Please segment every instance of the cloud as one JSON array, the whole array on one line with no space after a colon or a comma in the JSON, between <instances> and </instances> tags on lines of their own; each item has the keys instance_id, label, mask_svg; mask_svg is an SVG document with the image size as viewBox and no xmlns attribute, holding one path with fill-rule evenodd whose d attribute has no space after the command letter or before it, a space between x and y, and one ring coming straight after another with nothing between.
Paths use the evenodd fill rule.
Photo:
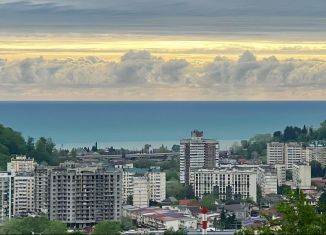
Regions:
<instances>
[{"instance_id":1,"label":"cloud","mask_svg":"<svg viewBox=\"0 0 326 235\"><path fill-rule=\"evenodd\" d=\"M290 34L295 35L299 38L317 36L323 39L326 19L325 13L326 1L322 0L296 0L294 5L292 0L217 0L170 0L166 1L152 0L121 0L117 1L95 0L90 1L80 0L0 0L0 15L2 32L33 32L56 32L86 32L105 33L120 32L127 33L176 34L202 34L231 36L235 35L240 36L247 35L256 36L261 34L270 36L272 34L279 38ZM286 35L278 34L286 31Z\"/></svg>"},{"instance_id":2,"label":"cloud","mask_svg":"<svg viewBox=\"0 0 326 235\"><path fill-rule=\"evenodd\" d=\"M326 89L326 61L320 60L298 60L294 59L280 60L273 56L259 60L249 50L240 55L238 60L234 61L224 57L217 57L211 62L201 66L191 64L184 60L171 59L166 61L146 51L130 51L122 56L120 62L107 61L94 57L85 57L77 59L51 60L41 58L30 58L14 61L0 60L0 90L5 94L9 89L15 93L24 92L33 95L30 91L44 90L61 92L68 88L79 94L92 89L98 90L113 89L121 91L119 98L126 99L139 95L148 99L180 98L188 92L192 92L197 89L196 95L198 99L213 99L225 95L227 99L263 97L269 97L277 94L279 98L288 96L297 99L303 98L299 92L310 92L311 98L325 98L322 89ZM148 89L166 91L166 94L147 92ZM94 99L98 98L97 94L92 94ZM56 99L55 95L48 99ZM102 94L100 97L105 99ZM181 89L182 93L178 94Z\"/></svg>"}]
</instances>

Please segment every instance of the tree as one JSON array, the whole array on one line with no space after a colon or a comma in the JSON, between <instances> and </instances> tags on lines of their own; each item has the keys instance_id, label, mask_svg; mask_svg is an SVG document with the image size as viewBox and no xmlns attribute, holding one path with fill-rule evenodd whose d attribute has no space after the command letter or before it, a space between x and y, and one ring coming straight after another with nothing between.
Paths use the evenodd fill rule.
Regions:
<instances>
[{"instance_id":1,"label":"tree","mask_svg":"<svg viewBox=\"0 0 326 235\"><path fill-rule=\"evenodd\" d=\"M97 152L98 150L98 145L96 141L95 145L92 146L91 151L93 152Z\"/></svg>"},{"instance_id":2,"label":"tree","mask_svg":"<svg viewBox=\"0 0 326 235\"><path fill-rule=\"evenodd\" d=\"M62 234L66 233L66 231L67 229L65 224L59 221L51 221L48 225L46 229L43 232L44 235L51 235Z\"/></svg>"},{"instance_id":3,"label":"tree","mask_svg":"<svg viewBox=\"0 0 326 235\"><path fill-rule=\"evenodd\" d=\"M133 205L133 195L129 195L127 198L127 204L129 205Z\"/></svg>"},{"instance_id":4,"label":"tree","mask_svg":"<svg viewBox=\"0 0 326 235\"><path fill-rule=\"evenodd\" d=\"M180 150L180 145L173 145L171 149L173 152L179 152Z\"/></svg>"},{"instance_id":5,"label":"tree","mask_svg":"<svg viewBox=\"0 0 326 235\"><path fill-rule=\"evenodd\" d=\"M261 205L263 198L262 194L262 190L260 186L257 184L256 188L257 186L256 195L257 193L256 197L257 195L257 201L258 205Z\"/></svg>"},{"instance_id":6,"label":"tree","mask_svg":"<svg viewBox=\"0 0 326 235\"><path fill-rule=\"evenodd\" d=\"M324 177L325 173L325 169L322 167L321 163L315 160L313 160L313 162L312 160L310 164L311 166L311 177Z\"/></svg>"},{"instance_id":7,"label":"tree","mask_svg":"<svg viewBox=\"0 0 326 235\"><path fill-rule=\"evenodd\" d=\"M93 230L93 235L119 235L122 230L121 225L119 222L105 221L100 221L95 227L94 232Z\"/></svg>"},{"instance_id":8,"label":"tree","mask_svg":"<svg viewBox=\"0 0 326 235\"><path fill-rule=\"evenodd\" d=\"M317 135L319 140L326 140L326 120L324 121L320 124L320 127L317 131Z\"/></svg>"},{"instance_id":9,"label":"tree","mask_svg":"<svg viewBox=\"0 0 326 235\"><path fill-rule=\"evenodd\" d=\"M291 191L291 186L285 185L280 185L282 186L278 187L278 194L285 195L286 195L290 192L288 191Z\"/></svg>"},{"instance_id":10,"label":"tree","mask_svg":"<svg viewBox=\"0 0 326 235\"><path fill-rule=\"evenodd\" d=\"M212 194L206 194L208 195L204 195L201 201L201 206L204 207L208 208L208 210L216 210L216 205L215 203L216 199L214 195Z\"/></svg>"},{"instance_id":11,"label":"tree","mask_svg":"<svg viewBox=\"0 0 326 235\"><path fill-rule=\"evenodd\" d=\"M277 131L273 133L273 140L278 142L282 142L283 140L283 135L281 131Z\"/></svg>"},{"instance_id":12,"label":"tree","mask_svg":"<svg viewBox=\"0 0 326 235\"><path fill-rule=\"evenodd\" d=\"M38 234L65 234L66 232L66 225L63 223L59 221L50 221L48 218L44 217L24 217L26 218L18 219L13 219L7 222L2 226L0 230L0 234L33 234L31 233Z\"/></svg>"},{"instance_id":13,"label":"tree","mask_svg":"<svg viewBox=\"0 0 326 235\"><path fill-rule=\"evenodd\" d=\"M121 220L121 228L124 230L129 230L135 227L133 223L133 221L131 217L122 217Z\"/></svg>"},{"instance_id":14,"label":"tree","mask_svg":"<svg viewBox=\"0 0 326 235\"><path fill-rule=\"evenodd\" d=\"M27 156L30 156L33 152L34 150L35 152L35 147L34 138L30 137L28 137L26 146L27 150Z\"/></svg>"},{"instance_id":15,"label":"tree","mask_svg":"<svg viewBox=\"0 0 326 235\"><path fill-rule=\"evenodd\" d=\"M70 155L73 159L74 158L77 156L77 150L75 148L72 148L71 152L70 150Z\"/></svg>"},{"instance_id":16,"label":"tree","mask_svg":"<svg viewBox=\"0 0 326 235\"><path fill-rule=\"evenodd\" d=\"M219 223L216 217L215 216L213 222L213 226L216 232L217 228L218 230L219 224Z\"/></svg>"},{"instance_id":17,"label":"tree","mask_svg":"<svg viewBox=\"0 0 326 235\"><path fill-rule=\"evenodd\" d=\"M324 191L321 195L319 199L318 206L318 210L321 212L326 212L326 191Z\"/></svg>"},{"instance_id":18,"label":"tree","mask_svg":"<svg viewBox=\"0 0 326 235\"><path fill-rule=\"evenodd\" d=\"M194 191L191 185L186 185L185 188L185 198L188 199L194 199L195 197Z\"/></svg>"},{"instance_id":19,"label":"tree","mask_svg":"<svg viewBox=\"0 0 326 235\"><path fill-rule=\"evenodd\" d=\"M169 229L165 231L164 234L165 235L184 235L185 233L183 229L178 229L180 230L174 231L173 229Z\"/></svg>"},{"instance_id":20,"label":"tree","mask_svg":"<svg viewBox=\"0 0 326 235\"><path fill-rule=\"evenodd\" d=\"M223 206L220 217L220 228L223 229L225 228L226 222L226 212Z\"/></svg>"},{"instance_id":21,"label":"tree","mask_svg":"<svg viewBox=\"0 0 326 235\"><path fill-rule=\"evenodd\" d=\"M292 171L290 170L286 170L286 179L287 181L292 180L293 176L292 175Z\"/></svg>"},{"instance_id":22,"label":"tree","mask_svg":"<svg viewBox=\"0 0 326 235\"><path fill-rule=\"evenodd\" d=\"M182 199L186 198L185 191L185 187L177 180L170 180L172 181L167 181L166 189L166 193L167 197L176 197L178 199Z\"/></svg>"},{"instance_id":23,"label":"tree","mask_svg":"<svg viewBox=\"0 0 326 235\"><path fill-rule=\"evenodd\" d=\"M232 188L229 184L226 188L226 203L230 203L232 200Z\"/></svg>"},{"instance_id":24,"label":"tree","mask_svg":"<svg viewBox=\"0 0 326 235\"><path fill-rule=\"evenodd\" d=\"M290 191L287 197L288 200L279 204L276 210L281 213L283 216L281 223L281 229L283 234L295 234L299 235L314 234L321 234L320 232L319 223L320 221L316 212L313 206L309 205L305 199L305 196L302 191L297 190L295 191Z\"/></svg>"}]
</instances>

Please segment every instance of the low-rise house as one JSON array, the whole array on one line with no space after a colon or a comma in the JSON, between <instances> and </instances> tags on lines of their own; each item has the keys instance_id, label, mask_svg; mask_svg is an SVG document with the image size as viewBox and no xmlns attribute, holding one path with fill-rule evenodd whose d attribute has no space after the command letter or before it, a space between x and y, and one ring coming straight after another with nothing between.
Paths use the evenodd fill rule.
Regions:
<instances>
[{"instance_id":1,"label":"low-rise house","mask_svg":"<svg viewBox=\"0 0 326 235\"><path fill-rule=\"evenodd\" d=\"M136 220L139 225L150 228L155 229L169 229L178 230L184 228L197 228L197 219L187 214L180 212L177 209L175 210L164 209L156 207L141 208L137 208L128 206L123 208L123 213L125 216L129 216L133 219Z\"/></svg>"}]
</instances>

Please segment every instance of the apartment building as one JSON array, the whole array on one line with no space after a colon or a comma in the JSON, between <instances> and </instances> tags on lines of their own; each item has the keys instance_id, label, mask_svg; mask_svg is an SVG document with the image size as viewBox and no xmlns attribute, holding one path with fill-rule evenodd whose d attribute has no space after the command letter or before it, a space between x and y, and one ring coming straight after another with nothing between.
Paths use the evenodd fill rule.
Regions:
<instances>
[{"instance_id":1,"label":"apartment building","mask_svg":"<svg viewBox=\"0 0 326 235\"><path fill-rule=\"evenodd\" d=\"M269 167L258 167L257 172L257 185L259 185L261 189L262 195L262 196L266 196L268 194L277 194L278 178L277 173L277 169L272 166L267 166Z\"/></svg>"},{"instance_id":2,"label":"apartment building","mask_svg":"<svg viewBox=\"0 0 326 235\"><path fill-rule=\"evenodd\" d=\"M0 224L2 224L9 218L11 218L12 214L12 202L11 204L12 198L12 181L13 179L11 174L7 172L0 172L0 219Z\"/></svg>"},{"instance_id":3,"label":"apartment building","mask_svg":"<svg viewBox=\"0 0 326 235\"><path fill-rule=\"evenodd\" d=\"M256 201L256 192L257 176L255 170L240 169L236 167L221 167L213 169L198 169L194 171L194 181L193 188L196 196L201 198L205 194L209 194L217 190L220 198L222 200L239 198L244 199L250 198L254 201Z\"/></svg>"},{"instance_id":4,"label":"apartment building","mask_svg":"<svg viewBox=\"0 0 326 235\"><path fill-rule=\"evenodd\" d=\"M306 148L306 162L310 162L314 160L319 162L323 165L326 165L326 147L322 145L312 145Z\"/></svg>"},{"instance_id":5,"label":"apartment building","mask_svg":"<svg viewBox=\"0 0 326 235\"><path fill-rule=\"evenodd\" d=\"M301 162L305 160L306 158L305 152L301 143L292 142L290 143L285 144L285 163L286 169L292 169L293 164Z\"/></svg>"},{"instance_id":6,"label":"apartment building","mask_svg":"<svg viewBox=\"0 0 326 235\"><path fill-rule=\"evenodd\" d=\"M164 201L166 198L166 174L165 172L161 172L159 167L151 167L147 174L146 174L148 178L149 192L149 199L153 201L160 202Z\"/></svg>"},{"instance_id":7,"label":"apartment building","mask_svg":"<svg viewBox=\"0 0 326 235\"><path fill-rule=\"evenodd\" d=\"M310 189L311 185L311 166L307 164L301 163L295 163L297 164L293 164L292 171L293 183L292 188L297 189L295 188L304 189Z\"/></svg>"},{"instance_id":8,"label":"apartment building","mask_svg":"<svg viewBox=\"0 0 326 235\"><path fill-rule=\"evenodd\" d=\"M19 172L21 173L16 173L13 178L13 195L12 203L13 213L11 213L15 216L25 215L29 213L34 213L35 210L34 205L34 197L35 181L33 173L29 172Z\"/></svg>"},{"instance_id":9,"label":"apartment building","mask_svg":"<svg viewBox=\"0 0 326 235\"><path fill-rule=\"evenodd\" d=\"M274 142L270 142L272 143L267 143L267 164L275 165L276 164L284 164L284 143Z\"/></svg>"},{"instance_id":10,"label":"apartment building","mask_svg":"<svg viewBox=\"0 0 326 235\"><path fill-rule=\"evenodd\" d=\"M306 159L306 150L303 148L302 143L292 142L283 144L285 143L272 142L267 144L267 163L272 165L279 164L285 164L286 169L287 169L291 170L294 163L296 163L307 160Z\"/></svg>"},{"instance_id":11,"label":"apartment building","mask_svg":"<svg viewBox=\"0 0 326 235\"><path fill-rule=\"evenodd\" d=\"M40 215L49 216L49 207L50 191L49 193L50 187L49 188L50 182L50 177L51 169L48 167L43 167L37 166L34 173L35 183L35 191L34 198L35 212Z\"/></svg>"},{"instance_id":12,"label":"apartment building","mask_svg":"<svg viewBox=\"0 0 326 235\"><path fill-rule=\"evenodd\" d=\"M145 208L149 206L149 193L150 195L148 184L148 177L144 176L134 176L133 179L133 206L140 208Z\"/></svg>"},{"instance_id":13,"label":"apartment building","mask_svg":"<svg viewBox=\"0 0 326 235\"><path fill-rule=\"evenodd\" d=\"M13 157L10 162L7 163L7 172L11 172L12 174L20 172L33 172L37 164L34 160L34 159L27 158L26 156L15 156L17 157Z\"/></svg>"},{"instance_id":14,"label":"apartment building","mask_svg":"<svg viewBox=\"0 0 326 235\"><path fill-rule=\"evenodd\" d=\"M148 199L153 201L160 202L166 199L166 176L165 172L162 172L159 167L150 167L149 169L141 168L134 168L132 164L128 164L124 165L118 165L114 167L122 169L123 173L123 202L127 204L128 197L133 196L134 198L134 178L138 176L144 176L147 180L147 191L149 192Z\"/></svg>"},{"instance_id":15,"label":"apartment building","mask_svg":"<svg viewBox=\"0 0 326 235\"><path fill-rule=\"evenodd\" d=\"M67 224L68 226L80 228L87 226L93 225L98 222L104 220L118 220L121 214L122 192L122 172L114 169L110 169L97 167L77 167L75 168L62 166L57 168L51 169L50 177L49 218L52 220L59 220Z\"/></svg>"},{"instance_id":16,"label":"apartment building","mask_svg":"<svg viewBox=\"0 0 326 235\"><path fill-rule=\"evenodd\" d=\"M277 182L278 186L283 186L281 185L285 184L286 180L286 168L285 164L274 164L276 165L271 165L276 169L277 175Z\"/></svg>"},{"instance_id":17,"label":"apartment building","mask_svg":"<svg viewBox=\"0 0 326 235\"><path fill-rule=\"evenodd\" d=\"M198 169L207 168L205 169L210 169L214 168L218 166L219 155L218 153L219 148L219 144L217 140L211 139L204 139L202 131L195 130L191 132L191 139L184 139L180 141L180 183L188 185L193 184L194 176L194 171Z\"/></svg>"}]
</instances>

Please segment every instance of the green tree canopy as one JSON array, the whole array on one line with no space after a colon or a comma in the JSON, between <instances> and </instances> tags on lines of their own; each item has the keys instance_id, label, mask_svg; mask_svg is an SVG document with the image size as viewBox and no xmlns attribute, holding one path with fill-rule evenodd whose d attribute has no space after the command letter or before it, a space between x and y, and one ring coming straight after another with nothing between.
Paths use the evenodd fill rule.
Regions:
<instances>
[{"instance_id":1,"label":"green tree canopy","mask_svg":"<svg viewBox=\"0 0 326 235\"><path fill-rule=\"evenodd\" d=\"M94 232L93 230L93 235L119 235L122 230L121 224L119 222L107 221L100 221L95 227Z\"/></svg>"},{"instance_id":2,"label":"green tree canopy","mask_svg":"<svg viewBox=\"0 0 326 235\"><path fill-rule=\"evenodd\" d=\"M201 206L204 207L208 208L210 210L216 210L216 206L215 203L216 199L215 195L211 194L206 194L208 195L204 195L201 201Z\"/></svg>"},{"instance_id":3,"label":"green tree canopy","mask_svg":"<svg viewBox=\"0 0 326 235\"><path fill-rule=\"evenodd\" d=\"M4 224L0 229L0 234L9 234L7 235L16 234L34 234L32 233L39 234L65 234L67 229L65 224L61 222L57 221L51 221L47 218L43 217L25 217L27 218L17 219L13 219Z\"/></svg>"},{"instance_id":4,"label":"green tree canopy","mask_svg":"<svg viewBox=\"0 0 326 235\"><path fill-rule=\"evenodd\" d=\"M237 233L237 235L248 235L259 234L266 235L270 234L281 235L289 235L293 234L298 235L319 235L326 234L326 213L318 214L316 209L306 201L305 196L303 192L298 190L290 191L287 196L287 200L281 203L277 206L277 210L281 215L283 219L273 222L274 225L278 225L280 229L271 229L268 224L262 228L258 229L255 234L254 229L245 229Z\"/></svg>"},{"instance_id":5,"label":"green tree canopy","mask_svg":"<svg viewBox=\"0 0 326 235\"><path fill-rule=\"evenodd\" d=\"M46 228L43 233L45 235L50 235L65 234L67 229L65 224L59 221L51 221Z\"/></svg>"}]
</instances>

